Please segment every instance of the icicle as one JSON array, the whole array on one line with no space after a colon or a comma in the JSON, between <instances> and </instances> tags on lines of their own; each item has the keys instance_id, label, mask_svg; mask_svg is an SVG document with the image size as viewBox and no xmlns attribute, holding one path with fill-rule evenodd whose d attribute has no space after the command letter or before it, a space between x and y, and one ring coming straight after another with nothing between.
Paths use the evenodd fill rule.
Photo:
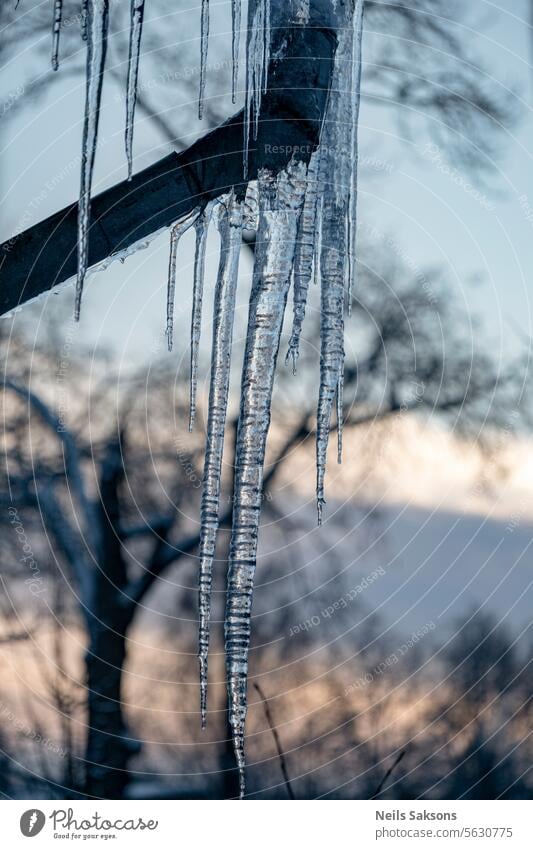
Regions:
<instances>
[{"instance_id":1,"label":"icicle","mask_svg":"<svg viewBox=\"0 0 533 849\"><path fill-rule=\"evenodd\" d=\"M247 177L250 131L251 124L253 127L254 140L257 136L262 92L266 85L270 55L270 0L250 0L248 18L246 81L246 88L244 118L244 177Z\"/></svg>"},{"instance_id":2,"label":"icicle","mask_svg":"<svg viewBox=\"0 0 533 849\"><path fill-rule=\"evenodd\" d=\"M59 49L60 33L62 20L63 0L54 0L53 36L52 43L52 55L51 62L53 70L57 71L59 67L58 54L59 56Z\"/></svg>"},{"instance_id":3,"label":"icicle","mask_svg":"<svg viewBox=\"0 0 533 849\"><path fill-rule=\"evenodd\" d=\"M344 335L344 308L346 263L345 212L342 208L330 207L325 214L323 224L323 240L321 258L321 330L320 385L317 418L317 498L318 524L322 523L322 512L325 501L324 494L324 481L331 417L335 396L339 386L344 353L343 339Z\"/></svg>"},{"instance_id":4,"label":"icicle","mask_svg":"<svg viewBox=\"0 0 533 849\"><path fill-rule=\"evenodd\" d=\"M177 253L180 239L188 229L192 226L200 212L199 208L195 208L192 212L179 221L172 227L171 233L169 263L167 287L167 314L166 331L168 350L172 352L173 340L173 325L176 277L177 257Z\"/></svg>"},{"instance_id":5,"label":"icicle","mask_svg":"<svg viewBox=\"0 0 533 849\"><path fill-rule=\"evenodd\" d=\"M199 97L198 108L198 115L199 119L203 119L203 110L205 93L207 66L208 47L209 35L209 0L202 0L201 15L201 52L200 75Z\"/></svg>"},{"instance_id":6,"label":"icicle","mask_svg":"<svg viewBox=\"0 0 533 849\"><path fill-rule=\"evenodd\" d=\"M349 277L354 264L350 257L354 236L353 217L356 182L353 175L357 163L352 161L356 132L354 122L359 114L354 112L359 103L359 97L354 97L352 86L360 81L354 74L356 55L360 56L360 22L363 0L358 0L351 10L346 6L346 19L339 27L339 41L336 54L327 114L322 130L320 171L321 189L321 208L319 217L321 229L320 262L321 304L321 339L320 382L317 421L316 454L317 462L317 500L318 522L322 522L326 460L334 401L337 397L338 429L338 460L342 449L342 408L344 357L344 309Z\"/></svg>"},{"instance_id":7,"label":"icicle","mask_svg":"<svg viewBox=\"0 0 533 849\"><path fill-rule=\"evenodd\" d=\"M87 31L88 19L88 6L89 0L82 0L81 5L80 13L81 29L81 34L82 40L86 41L88 33Z\"/></svg>"},{"instance_id":8,"label":"icicle","mask_svg":"<svg viewBox=\"0 0 533 849\"><path fill-rule=\"evenodd\" d=\"M215 553L219 516L220 485L230 374L232 341L240 249L242 238L242 204L235 200L233 191L227 200L227 207L223 205L219 223L221 250L215 295L211 373L205 461L204 465L201 522L199 593L199 651L202 729L206 727L207 715L207 682L210 615L213 557Z\"/></svg>"},{"instance_id":9,"label":"icicle","mask_svg":"<svg viewBox=\"0 0 533 849\"><path fill-rule=\"evenodd\" d=\"M205 265L205 256L208 232L214 206L214 202L210 202L202 213L195 221L196 240L194 269L193 300L191 324L190 384L189 427L189 431L192 432L194 425L196 410L196 402L199 346L201 333L201 327L203 292Z\"/></svg>"},{"instance_id":10,"label":"icicle","mask_svg":"<svg viewBox=\"0 0 533 849\"><path fill-rule=\"evenodd\" d=\"M344 412L343 411L344 379L344 361L341 366L341 373L338 380L336 393L337 403L337 460L338 464L342 464L343 443Z\"/></svg>"},{"instance_id":11,"label":"icicle","mask_svg":"<svg viewBox=\"0 0 533 849\"><path fill-rule=\"evenodd\" d=\"M314 285L318 285L320 276L320 257L322 238L322 225L323 203L323 197L321 192L319 190L317 201L314 242L313 271L313 281Z\"/></svg>"},{"instance_id":12,"label":"icicle","mask_svg":"<svg viewBox=\"0 0 533 849\"><path fill-rule=\"evenodd\" d=\"M238 78L239 62L240 31L241 25L241 0L232 0L232 103L236 103L236 91Z\"/></svg>"},{"instance_id":13,"label":"icicle","mask_svg":"<svg viewBox=\"0 0 533 849\"><path fill-rule=\"evenodd\" d=\"M271 15L270 0L263 0L264 4L264 10L263 14L264 20L264 31L263 36L264 40L263 55L263 65L261 73L263 83L262 90L263 94L266 94L268 82L268 69L270 57L271 29Z\"/></svg>"},{"instance_id":14,"label":"icicle","mask_svg":"<svg viewBox=\"0 0 533 849\"><path fill-rule=\"evenodd\" d=\"M83 287L88 265L90 210L92 179L97 140L102 87L107 45L109 0L91 0L88 9L88 35L86 95L82 149L81 180L78 218L78 270L75 306L75 319L79 320Z\"/></svg>"},{"instance_id":15,"label":"icicle","mask_svg":"<svg viewBox=\"0 0 533 849\"><path fill-rule=\"evenodd\" d=\"M127 88L125 139L125 146L128 168L128 180L132 179L133 165L133 144L134 120L137 94L140 51L144 14L145 0L131 0L131 12Z\"/></svg>"},{"instance_id":16,"label":"icicle","mask_svg":"<svg viewBox=\"0 0 533 849\"><path fill-rule=\"evenodd\" d=\"M263 480L265 444L270 421L270 409L274 375L294 255L298 221L305 190L305 165L300 163L291 165L275 179L263 171L259 179L259 224L241 390L241 403L236 446L233 517L228 569L225 632L229 712L236 758L240 774L241 798L245 791L245 757L244 746L247 703L247 671L250 634L250 620Z\"/></svg>"},{"instance_id":17,"label":"icicle","mask_svg":"<svg viewBox=\"0 0 533 849\"><path fill-rule=\"evenodd\" d=\"M352 153L352 183L350 189L349 231L349 268L348 291L348 317L352 312L352 299L356 268L356 241L357 219L358 173L358 123L359 119L362 63L362 38L364 11L364 0L356 0L352 23L352 95L353 99L351 115Z\"/></svg>"},{"instance_id":18,"label":"icicle","mask_svg":"<svg viewBox=\"0 0 533 849\"><path fill-rule=\"evenodd\" d=\"M293 374L296 374L296 362L299 356L299 343L305 312L309 285L312 275L316 225L318 165L319 152L314 152L311 157L307 177L307 185L304 204L299 222L294 265L293 326L286 357L286 364L292 359Z\"/></svg>"}]
</instances>

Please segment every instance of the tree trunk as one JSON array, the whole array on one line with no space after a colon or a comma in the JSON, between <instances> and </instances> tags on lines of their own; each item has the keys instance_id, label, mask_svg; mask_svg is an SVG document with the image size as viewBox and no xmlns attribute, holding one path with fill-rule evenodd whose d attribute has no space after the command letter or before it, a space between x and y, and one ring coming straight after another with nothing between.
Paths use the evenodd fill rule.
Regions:
<instances>
[{"instance_id":1,"label":"tree trunk","mask_svg":"<svg viewBox=\"0 0 533 849\"><path fill-rule=\"evenodd\" d=\"M125 603L123 592L126 585L127 576L118 529L119 523L119 508L118 489L123 474L122 451L119 443L113 443L109 448L102 469L100 485L100 555L91 606L90 644L86 657L88 700L88 731L86 751L85 794L100 798L122 798L129 779L128 765L131 756L138 751L139 745L129 736L122 710L122 682L126 651L127 630L131 622L131 607Z\"/></svg>"},{"instance_id":2,"label":"tree trunk","mask_svg":"<svg viewBox=\"0 0 533 849\"><path fill-rule=\"evenodd\" d=\"M88 735L86 753L86 776L85 791L87 795L103 798L119 799L123 797L125 788L129 781L128 765L131 756L138 751L138 744L129 736L122 709L122 680L126 651L126 634L122 623L117 621L113 624L96 624L86 660L88 696Z\"/></svg>"}]
</instances>

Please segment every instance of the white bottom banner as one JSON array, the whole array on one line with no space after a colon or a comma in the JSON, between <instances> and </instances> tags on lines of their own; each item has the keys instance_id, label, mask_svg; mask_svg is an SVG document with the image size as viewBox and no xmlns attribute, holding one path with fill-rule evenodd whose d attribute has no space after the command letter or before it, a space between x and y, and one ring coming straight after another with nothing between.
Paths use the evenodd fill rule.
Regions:
<instances>
[{"instance_id":1,"label":"white bottom banner","mask_svg":"<svg viewBox=\"0 0 533 849\"><path fill-rule=\"evenodd\" d=\"M510 801L440 802L303 801L299 802L269 801L232 802L212 801L84 801L68 802L32 801L5 801L1 803L2 830L1 845L6 847L28 846L30 840L35 839L35 849L70 843L132 847L214 847L224 849L250 844L255 849L271 849L274 844L286 849L293 844L330 849L334 846L364 849L373 845L380 847L493 847L532 848L531 803Z\"/></svg>"}]
</instances>

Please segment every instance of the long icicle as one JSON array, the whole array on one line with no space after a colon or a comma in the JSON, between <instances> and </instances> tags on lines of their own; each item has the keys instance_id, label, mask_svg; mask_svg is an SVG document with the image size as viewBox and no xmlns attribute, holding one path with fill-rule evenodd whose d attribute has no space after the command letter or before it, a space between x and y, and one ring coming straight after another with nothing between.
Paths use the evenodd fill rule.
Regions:
<instances>
[{"instance_id":1,"label":"long icicle","mask_svg":"<svg viewBox=\"0 0 533 849\"><path fill-rule=\"evenodd\" d=\"M320 383L317 422L316 454L317 458L317 500L318 522L321 525L324 502L324 482L331 416L336 393L341 392L340 382L344 353L344 310L346 263L346 243L345 210L336 206L327 204L324 211L321 259L321 328Z\"/></svg>"},{"instance_id":2,"label":"long icicle","mask_svg":"<svg viewBox=\"0 0 533 849\"><path fill-rule=\"evenodd\" d=\"M271 0L263 0L264 4L264 10L263 14L264 22L264 30L263 65L261 73L262 77L262 93L266 95L268 83L268 69L270 57L271 29Z\"/></svg>"},{"instance_id":3,"label":"long icicle","mask_svg":"<svg viewBox=\"0 0 533 849\"><path fill-rule=\"evenodd\" d=\"M266 90L266 86L270 49L270 0L259 0L258 10L259 14L256 20L256 29L252 60L253 66L253 99L252 103L253 121L253 139L257 139L259 124L259 119L262 95Z\"/></svg>"},{"instance_id":4,"label":"long icicle","mask_svg":"<svg viewBox=\"0 0 533 849\"><path fill-rule=\"evenodd\" d=\"M59 51L60 33L62 21L63 4L63 0L54 0L53 34L52 35L52 53L51 62L53 70L57 71L59 67Z\"/></svg>"},{"instance_id":5,"label":"long icicle","mask_svg":"<svg viewBox=\"0 0 533 849\"><path fill-rule=\"evenodd\" d=\"M236 103L236 92L238 79L239 63L240 34L241 24L241 0L232 0L232 103Z\"/></svg>"},{"instance_id":6,"label":"long icicle","mask_svg":"<svg viewBox=\"0 0 533 849\"><path fill-rule=\"evenodd\" d=\"M79 320L83 287L88 266L90 210L92 181L97 140L103 79L107 47L109 12L109 0L90 0L88 8L87 68L86 95L82 146L81 179L78 215L78 269L75 302L75 320Z\"/></svg>"},{"instance_id":7,"label":"long icicle","mask_svg":"<svg viewBox=\"0 0 533 849\"><path fill-rule=\"evenodd\" d=\"M209 5L209 0L202 0L201 11L201 50L200 73L199 95L198 106L198 115L199 119L203 119L204 100L205 94L207 67L207 63L208 51L210 14Z\"/></svg>"},{"instance_id":8,"label":"long icicle","mask_svg":"<svg viewBox=\"0 0 533 849\"><path fill-rule=\"evenodd\" d=\"M140 52L144 14L145 0L131 0L131 9L130 32L127 87L125 136L125 146L128 169L128 180L131 180L133 172L133 145L134 123L138 84Z\"/></svg>"},{"instance_id":9,"label":"long icicle","mask_svg":"<svg viewBox=\"0 0 533 849\"><path fill-rule=\"evenodd\" d=\"M243 220L242 203L236 200L233 191L229 197L219 220L221 251L215 294L211 373L205 461L204 465L201 516L199 591L199 647L201 727L206 728L207 713L208 657L213 559L215 554L219 517L220 486L230 375L234 317Z\"/></svg>"},{"instance_id":10,"label":"long icicle","mask_svg":"<svg viewBox=\"0 0 533 849\"><path fill-rule=\"evenodd\" d=\"M292 359L293 375L296 371L296 362L299 356L299 346L302 327L304 321L309 284L313 273L313 262L315 239L317 203L318 169L319 154L316 150L311 157L307 177L307 185L304 204L299 223L294 264L293 317L293 325L286 358L286 364Z\"/></svg>"},{"instance_id":11,"label":"long icicle","mask_svg":"<svg viewBox=\"0 0 533 849\"><path fill-rule=\"evenodd\" d=\"M236 447L233 517L228 569L225 626L225 638L229 715L235 753L240 776L240 796L245 794L245 722L247 707L247 676L251 609L262 493L265 446L269 426L273 381L294 255L298 221L305 191L306 169L304 163L292 164L275 179L265 172L260 173L260 214L243 370L241 392L241 402Z\"/></svg>"},{"instance_id":12,"label":"long icicle","mask_svg":"<svg viewBox=\"0 0 533 849\"><path fill-rule=\"evenodd\" d=\"M167 304L166 333L168 350L172 351L173 343L174 309L176 280L177 258L177 253L180 240L184 234L193 224L200 213L199 207L194 210L174 225L171 230L169 261L167 288Z\"/></svg>"},{"instance_id":13,"label":"long icicle","mask_svg":"<svg viewBox=\"0 0 533 849\"><path fill-rule=\"evenodd\" d=\"M341 366L341 373L338 380L336 396L337 404L337 463L342 464L343 442L344 416L343 408L344 384L344 356Z\"/></svg>"},{"instance_id":14,"label":"long icicle","mask_svg":"<svg viewBox=\"0 0 533 849\"><path fill-rule=\"evenodd\" d=\"M362 58L362 40L364 9L364 0L356 0L352 24L352 92L353 100L351 110L352 157L352 182L350 188L349 234L349 274L347 300L347 307L348 317L352 312L352 299L356 270L357 207L358 187L358 130L361 93Z\"/></svg>"},{"instance_id":15,"label":"long icicle","mask_svg":"<svg viewBox=\"0 0 533 849\"><path fill-rule=\"evenodd\" d=\"M196 239L194 268L193 299L191 322L190 380L189 425L189 433L193 430L196 412L196 403L199 347L201 334L202 306L205 268L205 257L208 232L215 201L209 203L195 222Z\"/></svg>"},{"instance_id":16,"label":"long icicle","mask_svg":"<svg viewBox=\"0 0 533 849\"><path fill-rule=\"evenodd\" d=\"M257 19L260 13L260 4L261 0L249 0L248 7L248 14L246 48L246 72L245 95L244 117L243 126L243 173L245 180L248 175L248 166L250 135L250 121L254 99L255 69L254 61L255 47L258 26Z\"/></svg>"},{"instance_id":17,"label":"long icicle","mask_svg":"<svg viewBox=\"0 0 533 849\"><path fill-rule=\"evenodd\" d=\"M317 483L316 487L318 522L321 523L325 498L324 481L331 420L334 402L337 397L338 433L337 459L341 460L343 423L342 416L344 368L344 311L350 276L353 272L355 256L351 257L355 218L356 181L353 174L357 164L353 159L357 128L353 123L358 117L359 95L355 96L352 90L353 84L360 84L360 75L354 74L356 54L361 48L360 28L363 0L358 0L351 9L347 7L345 24L340 29L327 115L322 129L321 142L321 180L323 184L321 218L320 272L321 286L321 333L320 382L317 416L316 454L317 468Z\"/></svg>"}]
</instances>

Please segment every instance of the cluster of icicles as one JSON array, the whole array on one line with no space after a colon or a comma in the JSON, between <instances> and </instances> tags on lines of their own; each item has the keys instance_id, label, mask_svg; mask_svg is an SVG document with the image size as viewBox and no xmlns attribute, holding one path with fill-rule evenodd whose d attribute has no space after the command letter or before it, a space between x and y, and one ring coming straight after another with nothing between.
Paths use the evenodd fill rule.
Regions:
<instances>
[{"instance_id":1,"label":"cluster of icicles","mask_svg":"<svg viewBox=\"0 0 533 849\"><path fill-rule=\"evenodd\" d=\"M339 31L330 95L319 144L308 164L293 159L278 175L263 169L256 180L250 181L244 199L233 190L187 215L172 227L168 285L166 335L171 350L178 243L190 226L196 231L191 341L190 429L194 426L206 243L209 225L214 217L220 234L221 250L215 293L210 390L202 500L199 581L199 648L202 727L206 725L209 630L213 565L220 511L220 487L240 249L243 228L256 230L256 248L241 389L241 404L236 443L233 518L229 557L225 627L229 714L240 777L241 797L245 791L245 726L251 613L265 453L275 369L289 287L293 282L293 324L286 358L295 371L310 282L321 280L321 351L316 443L318 520L322 519L327 448L335 404L340 463L342 444L344 347L344 312L350 309L355 264L357 136L360 90L363 0L354 0ZM81 21L88 52L78 237L79 264L75 312L77 318L88 261L88 236L91 188L108 32L109 0L82 0ZM257 132L261 95L266 90L270 40L270 0L250 0L248 25L243 173L245 177L249 134ZM133 129L145 0L131 0L131 27L127 85L125 142L129 178L132 174ZM203 0L201 12L201 59L199 113L201 118L205 90L209 24L209 1ZM232 0L233 99L237 83L240 23L240 0ZM63 0L54 0L52 65L57 69ZM302 15L309 4L302 0Z\"/></svg>"}]
</instances>

